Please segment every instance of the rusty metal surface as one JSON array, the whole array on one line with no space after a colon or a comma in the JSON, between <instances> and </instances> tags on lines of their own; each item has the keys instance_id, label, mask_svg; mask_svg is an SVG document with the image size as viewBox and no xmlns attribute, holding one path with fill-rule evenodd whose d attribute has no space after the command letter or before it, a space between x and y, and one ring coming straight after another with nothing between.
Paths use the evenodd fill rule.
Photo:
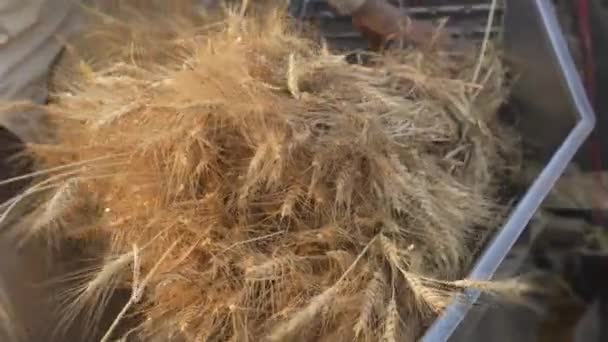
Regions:
<instances>
[{"instance_id":1,"label":"rusty metal surface","mask_svg":"<svg viewBox=\"0 0 608 342\"><path fill-rule=\"evenodd\" d=\"M454 38L481 39L485 32L485 21L490 5L484 1L474 0L456 1L431 0L417 1L413 0L391 1L409 15L416 19L430 21L449 17L446 27L448 34ZM322 34L335 49L342 50L363 49L367 47L365 41L361 39L361 35L353 28L350 17L338 15L324 0L304 0L291 2L291 13L302 19L314 22L319 28ZM493 29L494 34L498 33L502 15L502 8L498 7L496 25Z\"/></svg>"}]
</instances>

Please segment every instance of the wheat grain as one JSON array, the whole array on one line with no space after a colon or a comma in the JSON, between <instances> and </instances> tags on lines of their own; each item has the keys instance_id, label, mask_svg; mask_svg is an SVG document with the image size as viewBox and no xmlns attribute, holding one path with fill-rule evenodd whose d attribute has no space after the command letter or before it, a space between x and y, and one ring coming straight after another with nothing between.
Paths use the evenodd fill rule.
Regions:
<instances>
[{"instance_id":1,"label":"wheat grain","mask_svg":"<svg viewBox=\"0 0 608 342\"><path fill-rule=\"evenodd\" d=\"M48 200L41 215L36 218L32 224L31 229L32 234L34 234L54 223L62 217L73 204L74 196L78 189L78 180L70 179L60 186L52 197Z\"/></svg>"},{"instance_id":2,"label":"wheat grain","mask_svg":"<svg viewBox=\"0 0 608 342\"><path fill-rule=\"evenodd\" d=\"M397 304L394 296L389 302L386 311L386 316L384 322L382 341L385 342L396 342L400 341L400 331L401 319L397 308Z\"/></svg>"},{"instance_id":3,"label":"wheat grain","mask_svg":"<svg viewBox=\"0 0 608 342\"><path fill-rule=\"evenodd\" d=\"M263 263L245 269L245 278L251 281L273 279L281 276L283 271L282 270L285 265L288 261L284 259L271 259Z\"/></svg>"},{"instance_id":4,"label":"wheat grain","mask_svg":"<svg viewBox=\"0 0 608 342\"><path fill-rule=\"evenodd\" d=\"M306 329L322 311L326 307L330 305L335 298L337 291L337 287L334 286L313 297L308 305L294 314L286 323L282 324L271 333L270 338L271 341L284 341L294 337L301 329Z\"/></svg>"},{"instance_id":5,"label":"wheat grain","mask_svg":"<svg viewBox=\"0 0 608 342\"><path fill-rule=\"evenodd\" d=\"M296 66L296 60L294 54L290 54L288 58L289 62L287 72L287 85L289 90L291 94L295 99L300 98L301 95L298 84L298 80Z\"/></svg>"},{"instance_id":6,"label":"wheat grain","mask_svg":"<svg viewBox=\"0 0 608 342\"><path fill-rule=\"evenodd\" d=\"M378 306L382 305L384 301L386 289L386 279L382 271L376 271L371 279L368 283L364 293L358 318L353 328L356 336L359 337L364 331L368 331L372 329L371 325L374 313L379 315L379 312L374 312Z\"/></svg>"},{"instance_id":7,"label":"wheat grain","mask_svg":"<svg viewBox=\"0 0 608 342\"><path fill-rule=\"evenodd\" d=\"M344 206L347 210L350 209L352 202L352 197L354 189L354 185L353 176L354 178L357 170L353 167L347 164L340 172L337 177L336 182L336 190L335 201L338 206Z\"/></svg>"},{"instance_id":8,"label":"wheat grain","mask_svg":"<svg viewBox=\"0 0 608 342\"><path fill-rule=\"evenodd\" d=\"M303 194L299 186L295 186L288 190L283 203L281 207L281 217L284 218L291 217L294 212L294 208L299 198Z\"/></svg>"}]
</instances>

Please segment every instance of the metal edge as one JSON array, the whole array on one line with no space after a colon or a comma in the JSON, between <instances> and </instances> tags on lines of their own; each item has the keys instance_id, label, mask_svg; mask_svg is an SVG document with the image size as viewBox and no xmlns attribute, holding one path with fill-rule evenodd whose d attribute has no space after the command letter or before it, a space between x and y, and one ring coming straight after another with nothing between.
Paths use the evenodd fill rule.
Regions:
<instances>
[{"instance_id":1,"label":"metal edge","mask_svg":"<svg viewBox=\"0 0 608 342\"><path fill-rule=\"evenodd\" d=\"M493 276L496 270L525 228L532 217L578 150L592 131L595 125L595 115L587 97L583 86L554 13L552 6L548 0L534 0L536 10L545 30L546 36L550 43L552 51L559 64L562 78L568 89L580 120L562 143L549 162L530 187L509 217L505 224L485 250L471 272L469 278L477 280L488 280ZM422 338L421 342L434 342L445 341L452 335L480 294L478 290L467 292L468 301L464 302L454 302L446 310L431 326Z\"/></svg>"}]
</instances>

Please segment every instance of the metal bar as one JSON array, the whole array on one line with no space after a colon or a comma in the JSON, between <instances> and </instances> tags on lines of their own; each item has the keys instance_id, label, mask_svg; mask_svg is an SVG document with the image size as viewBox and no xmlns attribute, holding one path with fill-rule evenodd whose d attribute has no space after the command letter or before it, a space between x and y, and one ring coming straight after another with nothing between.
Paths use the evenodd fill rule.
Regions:
<instances>
[{"instance_id":1,"label":"metal bar","mask_svg":"<svg viewBox=\"0 0 608 342\"><path fill-rule=\"evenodd\" d=\"M535 211L540 205L577 151L591 132L595 124L595 116L586 95L579 76L574 65L552 7L548 0L533 0L534 9L541 23L552 53L560 67L560 77L569 91L570 99L573 103L579 117L579 121L552 157L547 165L533 183L510 216L506 223L481 256L470 275L470 279L481 280L486 280L490 279L532 217ZM431 342L446 341L451 335L464 318L471 306L479 298L479 291L468 291L469 302L464 303L460 302L452 304L433 324L422 339L423 342ZM529 0L511 0L515 1L531 1Z\"/></svg>"}]
</instances>

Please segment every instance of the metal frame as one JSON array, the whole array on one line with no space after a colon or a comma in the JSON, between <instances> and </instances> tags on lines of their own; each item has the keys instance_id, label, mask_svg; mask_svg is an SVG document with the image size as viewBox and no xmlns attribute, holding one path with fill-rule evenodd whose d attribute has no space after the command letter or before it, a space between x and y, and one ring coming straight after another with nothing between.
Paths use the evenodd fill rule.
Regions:
<instances>
[{"instance_id":1,"label":"metal frame","mask_svg":"<svg viewBox=\"0 0 608 342\"><path fill-rule=\"evenodd\" d=\"M523 97L524 102L532 105L546 115L555 115L555 112L543 111L543 106L567 105L559 110L566 110L565 115L571 115L578 119L574 127L555 151L542 171L519 202L504 225L478 260L470 275L470 279L481 280L491 279L498 267L523 231L534 214L557 180L591 132L595 124L595 116L567 47L552 6L549 0L509 0L507 4L505 18L505 38L509 53L525 63L534 63L538 68L527 68L528 75L526 79L537 84L537 96L544 96L546 101L536 102L538 98ZM433 342L446 341L464 318L473 303L479 296L479 291L469 291L470 301L454 303L437 319L422 338L422 342ZM523 84L521 89L530 89L533 84ZM552 82L556 77L559 82L547 85L543 82ZM550 125L557 121L543 122ZM533 22L522 22L522 20L533 20ZM542 89L543 84L549 87Z\"/></svg>"}]
</instances>

